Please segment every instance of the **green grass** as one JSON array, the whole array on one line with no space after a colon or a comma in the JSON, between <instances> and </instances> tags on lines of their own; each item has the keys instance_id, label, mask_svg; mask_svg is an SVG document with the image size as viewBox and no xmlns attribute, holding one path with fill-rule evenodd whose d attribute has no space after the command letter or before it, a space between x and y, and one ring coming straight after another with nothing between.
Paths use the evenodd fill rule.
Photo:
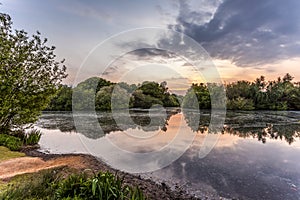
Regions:
<instances>
[{"instance_id":1,"label":"green grass","mask_svg":"<svg viewBox=\"0 0 300 200\"><path fill-rule=\"evenodd\" d=\"M43 170L39 172L35 173L31 173L20 175L18 175L12 178L8 183L2 182L2 185L0 182L0 200L9 200L7 199L16 200L23 200L42 199L50 199L52 193L54 193L54 192L50 184L54 181L56 169L52 169L50 170Z\"/></svg>"},{"instance_id":2,"label":"green grass","mask_svg":"<svg viewBox=\"0 0 300 200\"><path fill-rule=\"evenodd\" d=\"M23 153L9 150L7 147L1 146L0 147L0 162L6 160L14 158L21 157L25 156L25 154Z\"/></svg>"}]
</instances>

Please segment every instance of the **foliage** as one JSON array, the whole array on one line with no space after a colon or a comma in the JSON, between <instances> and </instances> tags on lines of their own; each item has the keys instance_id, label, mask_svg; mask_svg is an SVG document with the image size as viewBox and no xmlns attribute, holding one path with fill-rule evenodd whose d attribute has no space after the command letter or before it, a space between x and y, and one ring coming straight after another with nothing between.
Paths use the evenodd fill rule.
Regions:
<instances>
[{"instance_id":1,"label":"foliage","mask_svg":"<svg viewBox=\"0 0 300 200\"><path fill-rule=\"evenodd\" d=\"M180 104L176 95L168 93L167 83L165 82L159 84L155 82L151 82L147 81L138 86L134 84L130 85L124 82L118 83L113 83L101 78L93 77L82 82L76 87L73 90L75 98L73 100L73 105L76 110L93 110L94 108L97 110L111 110L111 102L113 101L114 109L135 108L149 108L157 104L167 107L178 107ZM59 96L64 94L59 94L57 98L61 98ZM53 105L53 107L59 107L57 106ZM62 110L66 110L63 107Z\"/></svg>"},{"instance_id":2,"label":"foliage","mask_svg":"<svg viewBox=\"0 0 300 200\"><path fill-rule=\"evenodd\" d=\"M132 97L133 96L131 100L133 108L142 108L146 109L150 108L155 105L161 105L164 103L158 98L154 97L149 94L145 94L142 89L138 89L133 93Z\"/></svg>"},{"instance_id":3,"label":"foliage","mask_svg":"<svg viewBox=\"0 0 300 200\"><path fill-rule=\"evenodd\" d=\"M96 94L104 87L105 88L115 84L111 82L101 78L96 77L92 77L78 84L73 90L73 98L74 96L73 103L73 108L77 110L94 110L95 107L100 107L95 105ZM106 105L100 105L101 108L108 108L108 106ZM103 104L107 104L106 100ZM109 90L108 94L109 96L110 92ZM102 94L106 96L106 93Z\"/></svg>"},{"instance_id":4,"label":"foliage","mask_svg":"<svg viewBox=\"0 0 300 200\"><path fill-rule=\"evenodd\" d=\"M188 90L183 100L183 107L186 108L203 109L207 109L211 108L211 102L209 90L207 85L203 83L197 84L193 83L191 87Z\"/></svg>"},{"instance_id":5,"label":"foliage","mask_svg":"<svg viewBox=\"0 0 300 200\"><path fill-rule=\"evenodd\" d=\"M138 187L134 188L124 184L118 177L108 172L100 172L91 177L87 173L73 174L70 175L66 178L62 178L57 171L59 170L46 170L36 176L29 176L29 181L13 185L0 196L0 199L73 199L105 199L110 200L118 199L122 200L123 199L142 200L146 198Z\"/></svg>"},{"instance_id":6,"label":"foliage","mask_svg":"<svg viewBox=\"0 0 300 200\"><path fill-rule=\"evenodd\" d=\"M114 105L114 109L133 108L150 108L158 104L167 107L178 107L182 104L183 108L191 108L210 109L212 105L211 100L213 100L215 108L222 108L226 103L227 109L234 110L300 110L300 83L292 83L293 77L287 73L282 79L280 78L276 81L271 81L267 82L263 76L258 78L252 82L242 80L228 84L225 86L212 83L193 83L183 98L175 94L171 94L168 90L166 82L159 83L146 81L138 85L132 84L130 85L124 82L118 83L112 83L100 78L91 78L79 84L76 88L72 89L66 86L62 86L63 89L58 94L53 101L52 108L56 108L60 110L70 110L70 104L72 91L77 91L79 93L78 98L75 102L75 108L81 110L92 109L94 105L96 110L111 110L111 102L113 99ZM221 94L226 90L227 104ZM94 90L91 85L97 86ZM69 106L64 106L66 104Z\"/></svg>"},{"instance_id":7,"label":"foliage","mask_svg":"<svg viewBox=\"0 0 300 200\"><path fill-rule=\"evenodd\" d=\"M46 108L52 97L56 92L56 85L60 83L65 76L66 67L62 65L63 61L57 62L55 59L56 55L54 53L55 47L50 47L46 45L48 39L42 39L39 32L31 37L23 30L12 30L12 22L10 16L5 14L0 13L0 94L0 129L6 131L11 128L17 126L19 127L28 123L34 123L42 110Z\"/></svg>"},{"instance_id":8,"label":"foliage","mask_svg":"<svg viewBox=\"0 0 300 200\"><path fill-rule=\"evenodd\" d=\"M62 199L68 197L68 198L91 199L108 199L106 200L113 199L146 199L139 190L135 190L128 186L124 186L121 180L117 177L108 172L103 173L101 172L92 177L93 178L88 178L86 174L72 175L67 179L62 181L58 184L58 188L55 193L57 199Z\"/></svg>"},{"instance_id":9,"label":"foliage","mask_svg":"<svg viewBox=\"0 0 300 200\"><path fill-rule=\"evenodd\" d=\"M52 170L44 170L40 172L31 174L27 174L21 175L14 177L6 187L5 190L0 193L0 199L7 200L20 200L43 199L54 199L54 195L55 189L53 186L57 183L58 179L58 177L57 173L58 169L54 169Z\"/></svg>"},{"instance_id":10,"label":"foliage","mask_svg":"<svg viewBox=\"0 0 300 200\"><path fill-rule=\"evenodd\" d=\"M264 76L257 78L254 82L244 81L238 81L226 85L227 109L232 110L300 110L300 83L292 83L293 78L290 74L286 74L282 79L280 78L276 81L266 81ZM196 84L194 83L188 90L183 100L183 108L206 109L211 108L211 97L218 108L223 103L225 103L222 98L216 99L220 93L224 88L215 84L211 83L206 84L202 83Z\"/></svg>"},{"instance_id":11,"label":"foliage","mask_svg":"<svg viewBox=\"0 0 300 200\"><path fill-rule=\"evenodd\" d=\"M235 99L229 100L227 103L227 109L232 110L254 110L254 104L252 100L253 99L247 99L243 97L238 97Z\"/></svg>"},{"instance_id":12,"label":"foliage","mask_svg":"<svg viewBox=\"0 0 300 200\"><path fill-rule=\"evenodd\" d=\"M51 100L50 104L48 106L45 110L50 111L71 111L72 109L72 88L66 85L61 85L58 90L56 94Z\"/></svg>"},{"instance_id":13,"label":"foliage","mask_svg":"<svg viewBox=\"0 0 300 200\"><path fill-rule=\"evenodd\" d=\"M42 135L40 130L38 130L34 129L24 135L24 144L27 145L33 145L38 144L39 140L40 140L41 136Z\"/></svg>"},{"instance_id":14,"label":"foliage","mask_svg":"<svg viewBox=\"0 0 300 200\"><path fill-rule=\"evenodd\" d=\"M4 146L8 148L13 151L19 151L21 148L23 144L23 143L21 139L17 137L5 134L0 134L0 146Z\"/></svg>"},{"instance_id":15,"label":"foliage","mask_svg":"<svg viewBox=\"0 0 300 200\"><path fill-rule=\"evenodd\" d=\"M174 94L170 94L167 87L166 88L167 84L165 81L160 84L153 82L146 81L137 87L137 88L133 93L132 95L131 102L132 107L137 108L145 108L147 109L158 104L167 107L177 107L180 105L177 96Z\"/></svg>"},{"instance_id":16,"label":"foliage","mask_svg":"<svg viewBox=\"0 0 300 200\"><path fill-rule=\"evenodd\" d=\"M41 137L41 131L34 129L27 133L25 133L23 129L18 129L20 130L17 130L9 132L9 134L0 134L0 146L4 146L9 148L9 149L13 151L17 151L21 150L22 146L27 145L33 145L38 144L39 141Z\"/></svg>"},{"instance_id":17,"label":"foliage","mask_svg":"<svg viewBox=\"0 0 300 200\"><path fill-rule=\"evenodd\" d=\"M119 85L121 84L116 84L114 85L102 87L96 95L96 103L95 101L96 106L96 110L111 110L112 108L112 101L113 103L113 109L122 109L127 108L129 107L130 93L128 92L128 88L130 91L130 88L126 87L126 89L122 87L125 84Z\"/></svg>"},{"instance_id":18,"label":"foliage","mask_svg":"<svg viewBox=\"0 0 300 200\"><path fill-rule=\"evenodd\" d=\"M253 109L262 110L300 110L300 83L292 83L293 78L290 74L286 74L281 80L280 76L277 81L272 81L266 82L264 76L259 77L253 82L244 81L240 81L226 85L226 90L228 101L227 105L229 109L236 109L249 110Z\"/></svg>"}]
</instances>

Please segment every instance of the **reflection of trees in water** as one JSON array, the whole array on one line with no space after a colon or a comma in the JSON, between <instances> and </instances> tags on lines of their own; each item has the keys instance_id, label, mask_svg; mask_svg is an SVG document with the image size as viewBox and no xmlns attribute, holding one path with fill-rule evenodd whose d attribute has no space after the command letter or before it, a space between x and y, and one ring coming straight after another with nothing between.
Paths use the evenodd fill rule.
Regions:
<instances>
[{"instance_id":1,"label":"reflection of trees in water","mask_svg":"<svg viewBox=\"0 0 300 200\"><path fill-rule=\"evenodd\" d=\"M284 140L290 144L294 142L298 138L300 138L300 129L299 116L294 113L284 112L239 112L228 112L226 117L225 124L223 129L222 134L229 134L234 135L245 138L251 137L256 138L263 143L266 143L267 139L277 139ZM191 130L203 134L209 132L209 125L211 116L209 111L203 111L199 112L191 110L185 110L183 112L187 123Z\"/></svg>"},{"instance_id":2,"label":"reflection of trees in water","mask_svg":"<svg viewBox=\"0 0 300 200\"><path fill-rule=\"evenodd\" d=\"M194 132L198 132L203 133L208 131L208 127L210 123L211 115L211 114L210 110L205 110L200 112L196 110L183 109L183 112L185 120L188 125L192 130Z\"/></svg>"},{"instance_id":3,"label":"reflection of trees in water","mask_svg":"<svg viewBox=\"0 0 300 200\"><path fill-rule=\"evenodd\" d=\"M98 112L97 117L98 121L95 121L93 116L83 112L81 116L77 116L77 120L81 122L80 125L80 133L86 136L86 137L96 139L103 135L96 131L96 130L99 125L104 133L105 134L116 131L124 131L128 129L135 129L137 128L143 131L156 131L158 130L167 131L168 122L172 115L174 115L181 111L179 109L167 109L165 115L160 112L152 112L150 117L149 114L149 110L133 110L129 111L131 119L129 121L127 115L113 115L109 112ZM63 132L76 132L76 129L73 118L72 113L68 112L50 112L43 114L37 123L37 126L47 129L58 129ZM118 119L114 119L115 116Z\"/></svg>"},{"instance_id":4,"label":"reflection of trees in water","mask_svg":"<svg viewBox=\"0 0 300 200\"><path fill-rule=\"evenodd\" d=\"M300 132L299 113L287 112L227 112L227 116L225 121L225 125L222 132L224 134L230 134L245 138L251 137L256 138L264 144L268 139L277 139L284 140L290 144L300 137ZM128 118L124 114L117 115L118 119L116 121L110 112L98 112L98 122L92 119L94 118L87 114L83 114L79 117L83 127L80 128L81 133L87 137L96 139L103 136L94 130L99 124L105 134L116 131L124 131L128 129L139 129L146 132L160 130L167 131L168 122L172 115L176 114L181 111L178 109L167 109L165 116L159 112L153 112L150 118L149 114L149 110L130 110L130 116L133 123L128 123ZM48 129L58 129L63 132L77 131L76 130L71 112L50 112L48 113L44 113L37 124L40 127ZM202 134L207 133L209 129L211 114L209 110L201 110L201 112L193 110L188 110L184 109L183 113L186 121L191 130Z\"/></svg>"},{"instance_id":5,"label":"reflection of trees in water","mask_svg":"<svg viewBox=\"0 0 300 200\"><path fill-rule=\"evenodd\" d=\"M294 142L296 138L300 138L300 124L284 124L280 125L266 124L267 125L263 128L255 127L238 127L234 128L229 126L225 126L224 129L223 133L229 133L227 134L237 135L240 137L251 137L256 138L263 143L266 143L267 139L276 139L284 140L290 144Z\"/></svg>"},{"instance_id":6,"label":"reflection of trees in water","mask_svg":"<svg viewBox=\"0 0 300 200\"><path fill-rule=\"evenodd\" d=\"M75 126L73 120L72 113L68 112L44 112L43 114L36 123L36 125L42 128L49 129L51 130L58 129L62 132L70 132L75 130Z\"/></svg>"}]
</instances>

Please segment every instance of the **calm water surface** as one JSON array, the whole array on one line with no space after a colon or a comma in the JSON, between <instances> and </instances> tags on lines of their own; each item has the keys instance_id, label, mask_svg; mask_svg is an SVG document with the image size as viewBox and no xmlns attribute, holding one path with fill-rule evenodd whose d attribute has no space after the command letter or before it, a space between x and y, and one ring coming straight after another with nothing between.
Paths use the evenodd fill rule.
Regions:
<instances>
[{"instance_id":1,"label":"calm water surface","mask_svg":"<svg viewBox=\"0 0 300 200\"><path fill-rule=\"evenodd\" d=\"M199 150L209 130L210 116L210 111L202 111L198 113L192 110L183 112L177 109L169 109L166 113L160 112L153 112L150 119L148 110L130 110L130 124L127 117L121 113L113 116L107 112L97 112L97 121L93 120L93 116L88 113L80 113L76 116L82 122L80 128L77 123L75 128L72 112L45 112L40 118L36 126L44 132L40 142L41 151L52 153L95 153L109 150L109 154L100 158L106 160L113 158L112 166L127 163L139 167L138 161L133 158L129 160L122 159L107 143L112 144L120 149L133 153L159 152L177 137L178 142L166 151L178 156L177 160L162 169L142 175L160 182L165 182L175 187L179 186L191 193L200 197L204 195L211 197L222 197L242 199L300 199L300 112L288 111L275 112L271 111L251 111L227 112L224 128L219 134L219 140L210 153L205 158L199 159ZM155 162L149 161L149 165L154 163L159 167L165 165L164 161L152 158ZM182 154L179 150L186 146L190 147ZM96 131L99 124L104 132ZM136 137L142 138L137 143ZM192 143L189 138L193 139Z\"/></svg>"}]
</instances>

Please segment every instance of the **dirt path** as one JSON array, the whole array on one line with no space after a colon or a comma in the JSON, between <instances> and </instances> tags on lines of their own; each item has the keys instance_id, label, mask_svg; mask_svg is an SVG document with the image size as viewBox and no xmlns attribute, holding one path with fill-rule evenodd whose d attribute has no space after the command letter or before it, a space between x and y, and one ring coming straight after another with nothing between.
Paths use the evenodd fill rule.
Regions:
<instances>
[{"instance_id":1,"label":"dirt path","mask_svg":"<svg viewBox=\"0 0 300 200\"><path fill-rule=\"evenodd\" d=\"M54 158L56 159L46 160L46 161L41 158L37 157L26 157L14 158L4 161L0 162L0 179L8 179L17 175L28 173L30 173L37 172L41 170L46 169L62 166L68 166L72 168L80 169L88 167L83 163L85 163L83 157L79 156L67 156L69 157Z\"/></svg>"}]
</instances>

